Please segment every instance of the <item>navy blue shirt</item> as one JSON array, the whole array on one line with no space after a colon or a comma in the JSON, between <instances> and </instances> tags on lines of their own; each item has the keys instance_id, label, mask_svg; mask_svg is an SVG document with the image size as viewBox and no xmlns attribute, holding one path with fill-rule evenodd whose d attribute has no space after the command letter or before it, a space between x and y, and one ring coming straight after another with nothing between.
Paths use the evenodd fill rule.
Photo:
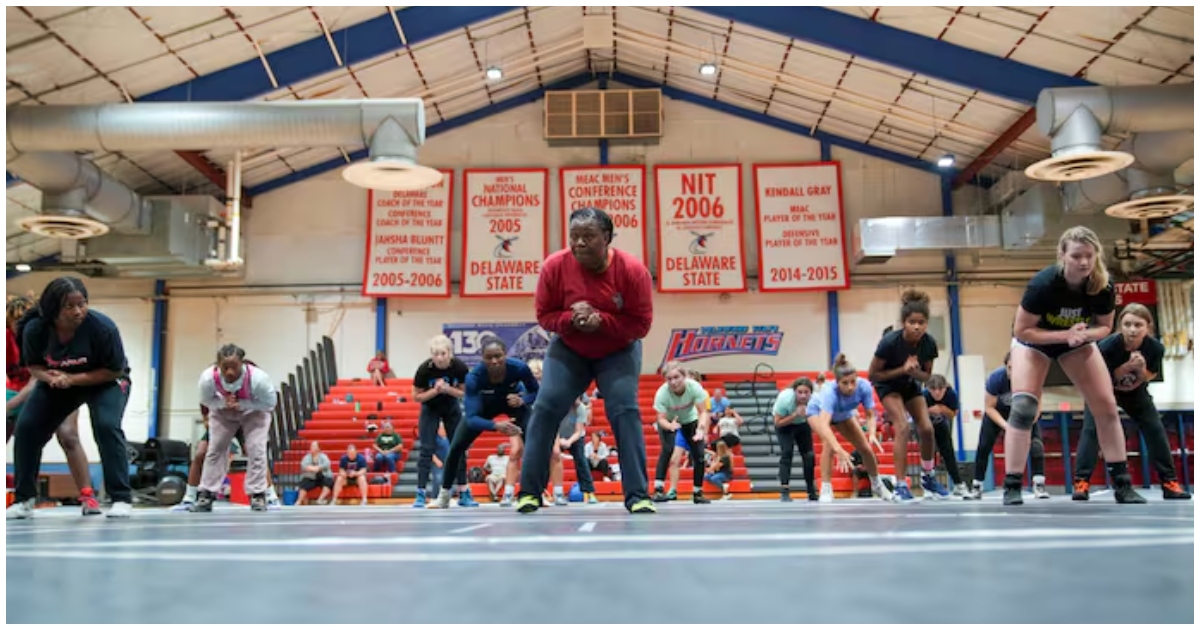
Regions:
<instances>
[{"instance_id":1,"label":"navy blue shirt","mask_svg":"<svg viewBox=\"0 0 1200 630\"><path fill-rule=\"evenodd\" d=\"M129 374L129 367L118 328L110 318L95 310L90 310L70 340L64 343L60 342L53 325L40 317L32 320L26 325L22 333L23 339L22 358L28 366L40 366L70 374L81 374L100 369L106 369L122 374Z\"/></svg>"},{"instance_id":2,"label":"navy blue shirt","mask_svg":"<svg viewBox=\"0 0 1200 630\"><path fill-rule=\"evenodd\" d=\"M367 461L364 455L357 452L355 460L351 461L348 455L343 455L339 463L340 470L344 470L349 474L361 469L362 470L367 470Z\"/></svg>"},{"instance_id":3,"label":"navy blue shirt","mask_svg":"<svg viewBox=\"0 0 1200 630\"><path fill-rule=\"evenodd\" d=\"M1123 337L1120 333L1113 333L1097 343L1098 347L1111 374L1131 359L1131 351L1125 349L1125 343ZM1165 352L1165 347L1161 342L1150 335L1146 335L1140 347L1135 350L1140 352L1145 360L1145 370L1157 374L1162 374L1162 363ZM1118 381L1114 381L1114 389L1121 393L1130 393L1147 388L1147 382L1138 383L1136 387L1132 386L1139 381L1139 375L1128 374Z\"/></svg>"},{"instance_id":4,"label":"navy blue shirt","mask_svg":"<svg viewBox=\"0 0 1200 630\"><path fill-rule=\"evenodd\" d=\"M1011 409L1011 401L1012 397L1011 388L1011 382L1005 367L1001 366L990 373L986 380L985 389L987 393L997 398L996 409L1004 418L1007 418Z\"/></svg>"},{"instance_id":5,"label":"navy blue shirt","mask_svg":"<svg viewBox=\"0 0 1200 630\"><path fill-rule=\"evenodd\" d=\"M1084 290L1071 288L1056 265L1052 265L1038 272L1029 282L1020 303L1021 307L1027 312L1038 317L1037 328L1049 330L1067 330L1080 323L1091 324L1094 317L1112 314L1115 308L1115 293L1111 282L1096 295L1087 295Z\"/></svg>"},{"instance_id":6,"label":"navy blue shirt","mask_svg":"<svg viewBox=\"0 0 1200 630\"><path fill-rule=\"evenodd\" d=\"M876 347L875 356L884 361L883 371L892 370L904 366L910 356L916 356L922 371L938 356L937 344L929 334L924 334L915 345L909 344L903 337L903 328L886 333ZM908 384L915 381L912 376L902 375L889 381L879 383L888 386L892 389L899 389Z\"/></svg>"},{"instance_id":7,"label":"navy blue shirt","mask_svg":"<svg viewBox=\"0 0 1200 630\"><path fill-rule=\"evenodd\" d=\"M935 400L927 388L924 392L924 396L928 407L935 405L943 405L954 411L959 410L959 401L955 390L951 387L947 387L940 401ZM930 413L930 420L935 423L944 422L951 418Z\"/></svg>"},{"instance_id":8,"label":"navy blue shirt","mask_svg":"<svg viewBox=\"0 0 1200 630\"><path fill-rule=\"evenodd\" d=\"M435 387L438 381L444 381L449 385L456 388L462 386L470 370L463 361L457 358L452 358L450 363L446 369L437 368L432 359L428 359L419 366L414 377L414 386L423 389L431 389ZM433 408L442 409L458 404L458 400L455 396L447 394L440 394L422 403Z\"/></svg>"},{"instance_id":9,"label":"navy blue shirt","mask_svg":"<svg viewBox=\"0 0 1200 630\"><path fill-rule=\"evenodd\" d=\"M467 375L464 402L464 414L467 418L476 417L491 419L499 415L507 415L511 408L506 398L510 394L519 394L527 407L532 406L538 393L539 383L525 362L510 357L506 358L505 375L501 383L491 383L485 363L480 363Z\"/></svg>"}]
</instances>

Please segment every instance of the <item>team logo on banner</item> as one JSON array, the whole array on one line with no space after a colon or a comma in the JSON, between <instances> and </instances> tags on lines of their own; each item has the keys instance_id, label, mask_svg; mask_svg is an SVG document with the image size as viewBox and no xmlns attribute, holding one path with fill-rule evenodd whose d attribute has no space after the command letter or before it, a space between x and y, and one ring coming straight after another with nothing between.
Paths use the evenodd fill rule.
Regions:
<instances>
[{"instance_id":1,"label":"team logo on banner","mask_svg":"<svg viewBox=\"0 0 1200 630\"><path fill-rule=\"evenodd\" d=\"M731 327L708 327L677 329L671 331L662 364L671 361L686 361L720 356L735 355L777 356L783 343L784 333L776 326L735 326Z\"/></svg>"},{"instance_id":2,"label":"team logo on banner","mask_svg":"<svg viewBox=\"0 0 1200 630\"><path fill-rule=\"evenodd\" d=\"M464 236L460 293L464 296L533 296L547 244L548 169L464 169Z\"/></svg>"},{"instance_id":3,"label":"team logo on banner","mask_svg":"<svg viewBox=\"0 0 1200 630\"><path fill-rule=\"evenodd\" d=\"M659 252L658 278L660 292L713 293L746 291L745 264L743 246L741 198L742 194L741 165L736 164L718 165L659 165L655 166Z\"/></svg>"}]
</instances>

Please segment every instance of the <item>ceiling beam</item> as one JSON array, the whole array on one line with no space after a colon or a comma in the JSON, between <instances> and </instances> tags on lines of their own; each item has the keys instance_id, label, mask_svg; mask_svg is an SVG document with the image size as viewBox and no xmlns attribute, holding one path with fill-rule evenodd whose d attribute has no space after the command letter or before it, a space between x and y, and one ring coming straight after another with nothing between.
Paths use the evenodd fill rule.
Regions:
<instances>
[{"instance_id":1,"label":"ceiling beam","mask_svg":"<svg viewBox=\"0 0 1200 630\"><path fill-rule=\"evenodd\" d=\"M704 13L871 60L905 70L1027 104L1036 103L1038 94L1045 88L1090 86L1094 84L1079 78L1060 74L896 28L826 8L776 5L772 6L711 6L694 8Z\"/></svg>"},{"instance_id":2,"label":"ceiling beam","mask_svg":"<svg viewBox=\"0 0 1200 630\"><path fill-rule=\"evenodd\" d=\"M394 11L404 34L403 40L391 15L386 14L330 33L345 66L353 65L402 48L413 46L515 10L521 7L466 7L420 6ZM136 101L170 102L221 102L250 100L276 90L262 60L256 57L246 61L137 98ZM265 55L265 59L280 87L291 85L337 70L339 66L326 37L322 35Z\"/></svg>"},{"instance_id":3,"label":"ceiling beam","mask_svg":"<svg viewBox=\"0 0 1200 630\"><path fill-rule=\"evenodd\" d=\"M969 182L1017 139L1036 123L1036 108L1028 110L955 177L952 183L952 189L957 189Z\"/></svg>"},{"instance_id":4,"label":"ceiling beam","mask_svg":"<svg viewBox=\"0 0 1200 630\"><path fill-rule=\"evenodd\" d=\"M225 193L227 193L227 172L208 159L202 152L187 150L176 150L176 154ZM246 208L252 208L252 199L244 185L241 190L241 205Z\"/></svg>"}]
</instances>

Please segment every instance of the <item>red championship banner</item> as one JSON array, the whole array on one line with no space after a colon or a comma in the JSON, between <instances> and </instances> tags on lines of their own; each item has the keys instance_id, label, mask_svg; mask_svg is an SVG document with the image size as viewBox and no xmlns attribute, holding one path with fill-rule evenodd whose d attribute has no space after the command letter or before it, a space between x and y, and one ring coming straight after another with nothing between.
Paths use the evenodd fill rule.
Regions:
<instances>
[{"instance_id":1,"label":"red championship banner","mask_svg":"<svg viewBox=\"0 0 1200 630\"><path fill-rule=\"evenodd\" d=\"M737 164L721 165L659 165L655 167L658 230L659 288L661 292L697 293L716 292L744 292L746 288L745 262L742 223L742 185L741 166Z\"/></svg>"},{"instance_id":2,"label":"red championship banner","mask_svg":"<svg viewBox=\"0 0 1200 630\"><path fill-rule=\"evenodd\" d=\"M533 296L535 292L540 267L548 248L548 232L546 228L548 216L548 169L464 169L464 235L460 294L465 297Z\"/></svg>"},{"instance_id":3,"label":"red championship banner","mask_svg":"<svg viewBox=\"0 0 1200 630\"><path fill-rule=\"evenodd\" d=\"M566 167L560 169L560 206L562 214L563 248L569 247L568 235L570 214L575 210L586 207L594 207L609 213L614 225L614 236L612 245L647 263L647 249L645 167L638 165L616 165L612 166Z\"/></svg>"},{"instance_id":4,"label":"red championship banner","mask_svg":"<svg viewBox=\"0 0 1200 630\"><path fill-rule=\"evenodd\" d=\"M755 165L754 170L759 241L759 282L761 291L780 291L837 290L850 288L845 236L841 189L840 164L834 161L820 163Z\"/></svg>"},{"instance_id":5,"label":"red championship banner","mask_svg":"<svg viewBox=\"0 0 1200 630\"><path fill-rule=\"evenodd\" d=\"M451 228L451 206L453 182L453 170L443 170L443 180L432 188L416 191L368 190L368 220L363 285L363 295L375 297L446 297L450 295L449 245Z\"/></svg>"}]
</instances>

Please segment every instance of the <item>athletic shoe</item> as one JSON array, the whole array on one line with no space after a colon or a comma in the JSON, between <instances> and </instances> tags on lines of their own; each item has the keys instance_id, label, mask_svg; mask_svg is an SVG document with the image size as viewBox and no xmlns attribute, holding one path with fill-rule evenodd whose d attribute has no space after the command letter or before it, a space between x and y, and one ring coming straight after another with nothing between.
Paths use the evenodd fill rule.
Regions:
<instances>
[{"instance_id":1,"label":"athletic shoe","mask_svg":"<svg viewBox=\"0 0 1200 630\"><path fill-rule=\"evenodd\" d=\"M554 502L553 500L555 506L567 506L569 503L566 497L561 494L559 494L554 497Z\"/></svg>"},{"instance_id":2,"label":"athletic shoe","mask_svg":"<svg viewBox=\"0 0 1200 630\"><path fill-rule=\"evenodd\" d=\"M422 509L426 507L426 493L424 489L417 490L416 498L412 506L414 508L422 508Z\"/></svg>"},{"instance_id":3,"label":"athletic shoe","mask_svg":"<svg viewBox=\"0 0 1200 630\"><path fill-rule=\"evenodd\" d=\"M821 503L832 503L835 497L833 491L827 489L827 490L816 493L816 500ZM811 498L814 495L810 495L810 500L815 500Z\"/></svg>"},{"instance_id":4,"label":"athletic shoe","mask_svg":"<svg viewBox=\"0 0 1200 630\"><path fill-rule=\"evenodd\" d=\"M667 494L660 490L656 491L651 500L655 503L660 503L669 501Z\"/></svg>"},{"instance_id":5,"label":"athletic shoe","mask_svg":"<svg viewBox=\"0 0 1200 630\"><path fill-rule=\"evenodd\" d=\"M965 500L973 498L970 490L965 482L959 482L957 485L956 483L952 492L952 496Z\"/></svg>"},{"instance_id":6,"label":"athletic shoe","mask_svg":"<svg viewBox=\"0 0 1200 630\"><path fill-rule=\"evenodd\" d=\"M915 497L911 493L907 483L903 484L898 484L893 494L895 502L904 504L916 501Z\"/></svg>"},{"instance_id":7,"label":"athletic shoe","mask_svg":"<svg viewBox=\"0 0 1200 630\"><path fill-rule=\"evenodd\" d=\"M793 502L790 494L790 489L785 488L780 491L780 502Z\"/></svg>"},{"instance_id":8,"label":"athletic shoe","mask_svg":"<svg viewBox=\"0 0 1200 630\"><path fill-rule=\"evenodd\" d=\"M921 477L921 485L924 491L926 497L928 497L939 500L947 500L951 495L932 473L923 473Z\"/></svg>"},{"instance_id":9,"label":"athletic shoe","mask_svg":"<svg viewBox=\"0 0 1200 630\"><path fill-rule=\"evenodd\" d=\"M471 492L469 489L465 489L460 492L459 496L458 505L461 507L479 507L480 504L474 500Z\"/></svg>"},{"instance_id":10,"label":"athletic shoe","mask_svg":"<svg viewBox=\"0 0 1200 630\"><path fill-rule=\"evenodd\" d=\"M588 504L595 504L600 503L594 493L585 493L584 498L584 502Z\"/></svg>"},{"instance_id":11,"label":"athletic shoe","mask_svg":"<svg viewBox=\"0 0 1200 630\"><path fill-rule=\"evenodd\" d=\"M1033 493L1036 499L1049 499L1050 495L1045 484L1044 477L1040 476L1035 476L1033 487Z\"/></svg>"},{"instance_id":12,"label":"athletic shoe","mask_svg":"<svg viewBox=\"0 0 1200 630\"><path fill-rule=\"evenodd\" d=\"M436 509L449 509L451 500L451 490L443 488L441 489L437 498Z\"/></svg>"},{"instance_id":13,"label":"athletic shoe","mask_svg":"<svg viewBox=\"0 0 1200 630\"><path fill-rule=\"evenodd\" d=\"M514 498L511 493L505 493L502 498L500 503L500 507L511 507L513 503Z\"/></svg>"},{"instance_id":14,"label":"athletic shoe","mask_svg":"<svg viewBox=\"0 0 1200 630\"><path fill-rule=\"evenodd\" d=\"M31 499L24 501L15 503L6 510L6 520L27 519L33 518L36 504L36 499Z\"/></svg>"},{"instance_id":15,"label":"athletic shoe","mask_svg":"<svg viewBox=\"0 0 1200 630\"><path fill-rule=\"evenodd\" d=\"M282 508L282 503L278 497L268 496L267 499L267 511L280 511Z\"/></svg>"},{"instance_id":16,"label":"athletic shoe","mask_svg":"<svg viewBox=\"0 0 1200 630\"><path fill-rule=\"evenodd\" d=\"M872 491L875 496L886 502L892 502L896 501L894 493L882 481L872 487ZM832 497L828 500L832 502ZM823 492L822 497L826 496Z\"/></svg>"},{"instance_id":17,"label":"athletic shoe","mask_svg":"<svg viewBox=\"0 0 1200 630\"><path fill-rule=\"evenodd\" d=\"M250 500L250 509L257 512L267 510L267 503L265 494L254 494Z\"/></svg>"},{"instance_id":18,"label":"athletic shoe","mask_svg":"<svg viewBox=\"0 0 1200 630\"><path fill-rule=\"evenodd\" d=\"M190 511L194 513L208 513L212 512L213 503L215 498L213 493L205 490L202 490L198 493L196 502L192 506Z\"/></svg>"},{"instance_id":19,"label":"athletic shoe","mask_svg":"<svg viewBox=\"0 0 1200 630\"><path fill-rule=\"evenodd\" d=\"M651 500L647 499L643 499L636 502L627 509L633 514L653 514L657 513L657 508Z\"/></svg>"},{"instance_id":20,"label":"athletic shoe","mask_svg":"<svg viewBox=\"0 0 1200 630\"><path fill-rule=\"evenodd\" d=\"M82 515L87 516L98 515L102 514L99 503L95 496L94 492L92 488L84 488L81 492L79 499L82 511Z\"/></svg>"},{"instance_id":21,"label":"athletic shoe","mask_svg":"<svg viewBox=\"0 0 1200 630\"><path fill-rule=\"evenodd\" d=\"M539 497L532 495L522 495L517 498L516 505L517 511L522 514L530 514L536 512L541 506Z\"/></svg>"},{"instance_id":22,"label":"athletic shoe","mask_svg":"<svg viewBox=\"0 0 1200 630\"><path fill-rule=\"evenodd\" d=\"M1127 474L1115 476L1113 481L1114 485L1114 497L1117 503L1122 504L1142 504L1146 503L1146 499L1136 492L1132 486L1131 477Z\"/></svg>"},{"instance_id":23,"label":"athletic shoe","mask_svg":"<svg viewBox=\"0 0 1200 630\"><path fill-rule=\"evenodd\" d=\"M1178 481L1172 480L1162 484L1163 499L1168 500L1187 500L1191 499L1191 495L1184 490Z\"/></svg>"},{"instance_id":24,"label":"athletic shoe","mask_svg":"<svg viewBox=\"0 0 1200 630\"><path fill-rule=\"evenodd\" d=\"M673 501L677 500L677 492L675 488L673 488L666 493L666 501Z\"/></svg>"},{"instance_id":25,"label":"athletic shoe","mask_svg":"<svg viewBox=\"0 0 1200 630\"><path fill-rule=\"evenodd\" d=\"M1003 498L1003 504L1007 506L1012 506L1023 505L1022 489L1020 480L1012 481L1006 479L1005 482Z\"/></svg>"},{"instance_id":26,"label":"athletic shoe","mask_svg":"<svg viewBox=\"0 0 1200 630\"><path fill-rule=\"evenodd\" d=\"M132 504L128 502L114 502L107 513L107 518L129 518L132 514Z\"/></svg>"},{"instance_id":27,"label":"athletic shoe","mask_svg":"<svg viewBox=\"0 0 1200 630\"><path fill-rule=\"evenodd\" d=\"M712 502L705 497L702 490L700 491L695 491L693 494L693 504L709 504Z\"/></svg>"},{"instance_id":28,"label":"athletic shoe","mask_svg":"<svg viewBox=\"0 0 1200 630\"><path fill-rule=\"evenodd\" d=\"M1072 500L1077 501L1085 501L1089 500L1089 496L1090 482L1086 480L1075 480L1073 488Z\"/></svg>"},{"instance_id":29,"label":"athletic shoe","mask_svg":"<svg viewBox=\"0 0 1200 630\"><path fill-rule=\"evenodd\" d=\"M971 486L970 495L966 498L973 500L981 500L983 492L983 486L982 482L978 481L973 481Z\"/></svg>"},{"instance_id":30,"label":"athletic shoe","mask_svg":"<svg viewBox=\"0 0 1200 630\"><path fill-rule=\"evenodd\" d=\"M194 500L190 501L186 501L186 500L172 507L170 511L177 512L191 511L191 509L194 504Z\"/></svg>"}]
</instances>

